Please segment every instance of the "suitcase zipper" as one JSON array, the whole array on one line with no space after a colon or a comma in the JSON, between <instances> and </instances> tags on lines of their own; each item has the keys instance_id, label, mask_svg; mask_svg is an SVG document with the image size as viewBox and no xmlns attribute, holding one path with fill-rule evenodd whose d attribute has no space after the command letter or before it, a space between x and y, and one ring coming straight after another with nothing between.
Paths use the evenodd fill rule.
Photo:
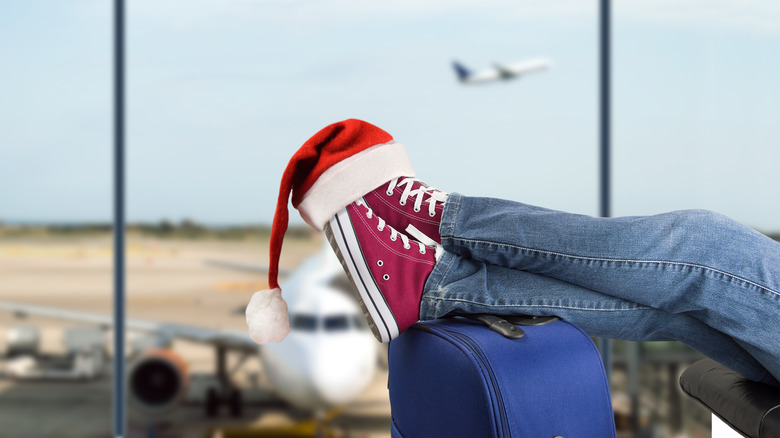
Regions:
<instances>
[{"instance_id":1,"label":"suitcase zipper","mask_svg":"<svg viewBox=\"0 0 780 438\"><path fill-rule=\"evenodd\" d=\"M437 327L433 331L442 331L454 337L460 341L473 351L483 367L487 372L492 388L496 394L499 414L499 420L501 424L502 437L511 437L508 425L506 410L503 400L503 396L495 374L483 351L475 341L466 335Z\"/></svg>"}]
</instances>

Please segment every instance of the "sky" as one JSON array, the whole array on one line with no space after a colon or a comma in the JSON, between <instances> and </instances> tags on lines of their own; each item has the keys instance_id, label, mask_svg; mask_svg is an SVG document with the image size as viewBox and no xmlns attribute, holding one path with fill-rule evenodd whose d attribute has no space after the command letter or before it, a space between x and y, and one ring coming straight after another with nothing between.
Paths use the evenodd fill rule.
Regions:
<instances>
[{"instance_id":1,"label":"sky","mask_svg":"<svg viewBox=\"0 0 780 438\"><path fill-rule=\"evenodd\" d=\"M354 117L379 125L406 147L419 178L445 191L504 198L592 216L599 214L598 119L598 2L522 0L455 1L253 0L127 0L127 213L129 221L191 220L218 225L271 222L282 172L292 154L315 132L332 122ZM709 208L766 232L780 232L780 171L780 5L768 0L637 0L613 1L612 215L618 216L651 214L686 208ZM0 2L0 222L107 222L111 220L112 77L110 2L94 0ZM475 86L458 84L451 66L453 59L475 69L541 57L552 60L552 69L513 81Z\"/></svg>"}]
</instances>

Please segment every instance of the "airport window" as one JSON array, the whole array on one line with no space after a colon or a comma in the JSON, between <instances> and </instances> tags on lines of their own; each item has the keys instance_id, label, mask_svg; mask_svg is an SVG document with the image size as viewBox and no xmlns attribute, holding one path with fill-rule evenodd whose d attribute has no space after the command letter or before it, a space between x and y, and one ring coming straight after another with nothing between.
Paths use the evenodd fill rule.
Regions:
<instances>
[{"instance_id":1,"label":"airport window","mask_svg":"<svg viewBox=\"0 0 780 438\"><path fill-rule=\"evenodd\" d=\"M67 308L104 317L111 314L111 107L111 2L33 2L0 1L0 300L18 309L0 312L0 436L43 437L110 436L112 395L109 376L108 343L96 324L43 317L40 313L18 310L31 304L46 307L51 316L62 316ZM87 326L88 331L77 330L79 325Z\"/></svg>"},{"instance_id":2,"label":"airport window","mask_svg":"<svg viewBox=\"0 0 780 438\"><path fill-rule=\"evenodd\" d=\"M246 330L241 308L255 290L268 287L261 265L283 168L303 140L328 123L354 116L379 125L405 145L420 177L443 190L503 198L589 215L598 214L598 4L565 0L454 2L311 2L198 1L127 1L126 47L127 319L201 330ZM770 0L715 2L613 2L612 216L642 215L687 208L715 209L780 240L780 203L775 202L780 158L780 73L778 9ZM108 328L111 320L111 2L84 0L76 2L0 2L0 301L47 306L67 317L70 310L92 314ZM0 368L15 369L16 380L0 378L0 425L14 424L18 436L44 436L57 429L64 438L107 435L112 392L106 383L112 351L104 333L74 328L69 321L30 315L25 322L7 312L0 315L0 337L6 336ZM189 385L173 385L148 395L144 385L127 387L132 396L182 395L171 428L210 428L201 411L241 400L231 389L244 387L255 363L247 359L235 385L192 391L193 403L178 392ZM293 275L307 255L316 254L323 243L291 207L282 268ZM363 315L290 314L292 331L340 333L353 327L369 331ZM642 347L642 375L649 382L661 382L657 368L695 355L653 342ZM647 409L659 423L675 424L679 415L645 382L636 390L660 403ZM512 79L506 66L538 57L551 60L549 67ZM127 357L127 373L144 371L129 366L169 335L154 333L136 343L141 354ZM74 429L47 398L49 392L75 410L72 418L97 418ZM215 361L204 371L215 375L234 362L234 352L213 344ZM198 366L203 346L172 342L165 347ZM614 344L616 371L624 374L629 358L627 344ZM352 296L354 288L346 276L337 274L325 286ZM231 270L203 262L208 259L245 262ZM476 85L476 72L486 72L497 80ZM686 420L685 429L697 437L699 422ZM56 380L83 379L65 390ZM46 377L32 386L25 381L37 375ZM664 382L673 382L671 365Z\"/></svg>"}]
</instances>

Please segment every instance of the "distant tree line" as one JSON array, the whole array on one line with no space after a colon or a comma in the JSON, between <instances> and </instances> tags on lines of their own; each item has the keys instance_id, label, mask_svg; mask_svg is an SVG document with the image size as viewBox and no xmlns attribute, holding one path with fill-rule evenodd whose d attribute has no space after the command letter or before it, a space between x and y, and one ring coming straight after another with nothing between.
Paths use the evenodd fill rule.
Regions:
<instances>
[{"instance_id":1,"label":"distant tree line","mask_svg":"<svg viewBox=\"0 0 780 438\"><path fill-rule=\"evenodd\" d=\"M211 226L199 223L190 219L183 219L179 223L164 219L158 222L141 222L127 224L127 234L163 238L241 240L267 240L270 235L271 226L262 224L219 226ZM0 237L66 236L91 236L108 235L114 230L110 223L49 224L19 225L4 224L0 221ZM306 225L289 226L286 236L290 238L306 238L311 235L312 229Z\"/></svg>"}]
</instances>

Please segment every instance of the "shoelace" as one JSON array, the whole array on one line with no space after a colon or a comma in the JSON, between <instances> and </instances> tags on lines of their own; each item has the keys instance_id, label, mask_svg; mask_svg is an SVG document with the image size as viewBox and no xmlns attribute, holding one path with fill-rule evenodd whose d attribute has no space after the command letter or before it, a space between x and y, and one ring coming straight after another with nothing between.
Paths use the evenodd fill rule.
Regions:
<instances>
[{"instance_id":1,"label":"shoelace","mask_svg":"<svg viewBox=\"0 0 780 438\"><path fill-rule=\"evenodd\" d=\"M384 220L377 215L378 224L376 229L381 232L387 227L390 231L390 239L395 242L400 236L405 250L411 249L411 242L416 243L419 247L420 254L426 254L426 247L422 242L412 241L404 234L399 232L392 227L386 224ZM356 205L360 205L366 208L366 217L370 219L373 217L373 210L364 203L362 199L356 201Z\"/></svg>"},{"instance_id":2,"label":"shoelace","mask_svg":"<svg viewBox=\"0 0 780 438\"><path fill-rule=\"evenodd\" d=\"M406 177L399 182L399 178L394 178L389 182L386 193L390 197L394 192L394 188L405 186L400 199L400 205L405 205L409 197L415 197L414 211L419 213L424 199L424 195L428 195L428 212L430 217L435 217L436 202L443 204L446 201L448 194L432 187L425 187L423 182L414 178ZM415 182L420 186L416 189L412 189Z\"/></svg>"},{"instance_id":3,"label":"shoelace","mask_svg":"<svg viewBox=\"0 0 780 438\"><path fill-rule=\"evenodd\" d=\"M420 242L427 246L435 248L435 254L436 260L439 260L443 252L443 247L435 241L411 224L409 224L405 230L408 234L416 239Z\"/></svg>"}]
</instances>

